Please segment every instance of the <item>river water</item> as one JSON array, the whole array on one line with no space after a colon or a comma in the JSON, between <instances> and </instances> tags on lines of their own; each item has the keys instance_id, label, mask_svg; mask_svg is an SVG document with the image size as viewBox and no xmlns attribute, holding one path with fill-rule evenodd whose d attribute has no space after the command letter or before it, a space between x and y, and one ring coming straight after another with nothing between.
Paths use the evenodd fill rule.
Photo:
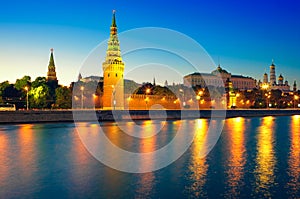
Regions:
<instances>
[{"instance_id":1,"label":"river water","mask_svg":"<svg viewBox=\"0 0 300 199\"><path fill-rule=\"evenodd\" d=\"M113 122L101 123L107 137L115 144L127 150L138 152L150 152L173 139L177 128L184 123L192 127L197 125L194 141L185 153L177 160L168 166L159 170L142 174L136 173L125 173L106 166L93 157L84 146L73 123L0 125L0 198L250 198L300 198L300 116L296 116L237 118L226 119L222 133L216 144L206 157L200 157L199 153L202 149L211 120L206 119L165 121L163 130L155 136L146 139L139 144L133 144L128 137L123 137ZM139 121L136 123L149 132L148 124L160 125L159 121ZM81 123L88 130L99 124L90 123ZM155 164L148 161L139 163L141 167L146 164Z\"/></svg>"}]
</instances>

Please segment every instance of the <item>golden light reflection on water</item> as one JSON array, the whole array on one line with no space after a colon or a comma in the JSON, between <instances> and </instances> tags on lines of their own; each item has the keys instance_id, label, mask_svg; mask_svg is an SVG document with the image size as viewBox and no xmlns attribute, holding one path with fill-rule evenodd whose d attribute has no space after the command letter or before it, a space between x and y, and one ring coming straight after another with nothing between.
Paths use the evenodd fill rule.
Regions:
<instances>
[{"instance_id":1,"label":"golden light reflection on water","mask_svg":"<svg viewBox=\"0 0 300 199\"><path fill-rule=\"evenodd\" d=\"M154 172L147 172L149 173L145 173L139 174L139 179L137 183L140 186L137 186L135 198L148 198L151 196L151 192L153 189L155 178ZM153 137L145 138L140 140L139 151L139 152L143 153L147 153L151 154L152 151L153 153L156 149L157 136L151 136ZM146 159L141 159L140 162L140 167L141 171L146 170L150 167L151 168L155 166L155 160L154 153L152 157L150 156ZM144 127L141 133L144 134L148 135L148 134L153 132L150 132L156 129L150 128L153 122L145 121L145 123L142 123L146 126Z\"/></svg>"},{"instance_id":2,"label":"golden light reflection on water","mask_svg":"<svg viewBox=\"0 0 300 199\"><path fill-rule=\"evenodd\" d=\"M289 189L292 195L296 198L300 191L300 116L298 115L294 115L296 116L292 116L291 122L290 135L290 139L291 143L289 155L288 166L289 164L288 170L288 174L291 178L290 182L288 184Z\"/></svg>"},{"instance_id":3,"label":"golden light reflection on water","mask_svg":"<svg viewBox=\"0 0 300 199\"><path fill-rule=\"evenodd\" d=\"M9 158L10 150L9 146L8 137L5 133L0 133L0 187L3 187L3 183L4 185L7 179L8 179L10 170L9 169Z\"/></svg>"},{"instance_id":4,"label":"golden light reflection on water","mask_svg":"<svg viewBox=\"0 0 300 199\"><path fill-rule=\"evenodd\" d=\"M228 181L229 190L227 194L225 195L229 195L234 198L238 197L240 195L241 189L240 189L244 184L242 179L244 174L244 168L246 160L245 159L245 140L244 136L245 126L245 119L240 117L236 118L227 119L227 124L230 129L228 133L229 140L228 145L230 148L230 153L228 161L229 170L227 171L228 177Z\"/></svg>"},{"instance_id":5,"label":"golden light reflection on water","mask_svg":"<svg viewBox=\"0 0 300 199\"><path fill-rule=\"evenodd\" d=\"M24 179L28 178L28 181L32 176L37 169L36 166L36 158L37 153L36 142L37 134L35 133L34 132L33 128L34 124L23 124L25 125L21 125L20 130L17 141L18 141L20 147L19 151L20 163L23 166L19 167L22 168L22 176Z\"/></svg>"},{"instance_id":6,"label":"golden light reflection on water","mask_svg":"<svg viewBox=\"0 0 300 199\"><path fill-rule=\"evenodd\" d=\"M208 127L209 123L207 119L197 119L195 124L194 125L195 134L194 141L192 145L192 151L191 162L189 166L190 175L188 177L190 182L191 181L192 182L190 186L191 187L186 187L189 193L193 193L194 197L202 197L206 195L207 194L203 186L205 185L207 178L206 180L206 175L208 168L208 166L205 154L206 154L207 150L207 139Z\"/></svg>"},{"instance_id":7,"label":"golden light reflection on water","mask_svg":"<svg viewBox=\"0 0 300 199\"><path fill-rule=\"evenodd\" d=\"M256 184L256 192L258 193L262 193L265 197L270 198L271 196L269 189L274 183L275 179L274 170L276 164L276 160L274 150L274 132L273 134L275 127L274 119L276 118L269 116L271 117L264 117L258 130L257 141L257 149L256 166L257 164L254 174L255 174Z\"/></svg>"}]
</instances>

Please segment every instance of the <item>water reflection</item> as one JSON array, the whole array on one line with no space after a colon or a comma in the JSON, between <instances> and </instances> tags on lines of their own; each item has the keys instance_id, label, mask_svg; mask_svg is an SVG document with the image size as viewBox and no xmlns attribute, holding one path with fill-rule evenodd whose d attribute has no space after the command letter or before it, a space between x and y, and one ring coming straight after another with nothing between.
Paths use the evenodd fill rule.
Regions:
<instances>
[{"instance_id":1,"label":"water reflection","mask_svg":"<svg viewBox=\"0 0 300 199\"><path fill-rule=\"evenodd\" d=\"M4 185L9 176L10 170L9 163L10 165L9 153L10 155L9 141L8 135L7 135L4 133L0 133L0 187L4 187Z\"/></svg>"},{"instance_id":2,"label":"water reflection","mask_svg":"<svg viewBox=\"0 0 300 199\"><path fill-rule=\"evenodd\" d=\"M213 150L206 156L206 152L210 149L207 145L209 141L208 131L209 124L215 125L214 121L205 119L174 121L167 121L158 135L144 139L134 140L124 133L112 121L103 124L105 134L113 144L134 152L147 153L158 149L171 141L181 125L187 128L186 132L196 132L194 142L182 157L170 165L158 171L141 174L129 174L112 169L102 164L90 155L87 150L82 144L80 138L89 138L95 148L115 159L121 158L110 149L98 145L101 132L97 123L83 123L79 125L80 134L75 133L74 125L58 124L8 125L0 128L0 198L52 198L56 197L73 198L171 198L216 198L222 196L229 198L246 198L247 196L255 198L300 198L300 116L284 117L246 118L238 118L226 119L225 124L226 132L222 134L219 141ZM153 156L148 159L143 159L135 164L143 170L159 163ZM152 125L148 122L138 121L142 128L141 134L148 135ZM124 123L125 128L129 131L135 131L134 123ZM171 149L175 153L181 144L179 143ZM153 121L157 126L162 126L158 121ZM289 125L289 129L285 128Z\"/></svg>"},{"instance_id":3,"label":"water reflection","mask_svg":"<svg viewBox=\"0 0 300 199\"><path fill-rule=\"evenodd\" d=\"M242 190L241 189L244 184L243 179L244 171L244 167L246 162L245 157L245 143L244 139L245 123L245 119L240 117L238 118L232 118L227 120L227 126L231 129L228 133L228 141L229 139L228 145L230 149L230 153L228 161L229 170L227 171L228 177L227 183L228 185L228 191L225 195L231 196L229 197L232 198L237 198L240 194Z\"/></svg>"},{"instance_id":4,"label":"water reflection","mask_svg":"<svg viewBox=\"0 0 300 199\"><path fill-rule=\"evenodd\" d=\"M275 128L274 117L264 117L258 130L257 141L257 149L256 164L256 168L254 172L256 181L256 193L260 194L264 197L270 198L271 196L270 189L273 184L274 186L275 177L274 173L274 169L276 164L276 160L274 150L274 134Z\"/></svg>"},{"instance_id":5,"label":"water reflection","mask_svg":"<svg viewBox=\"0 0 300 199\"><path fill-rule=\"evenodd\" d=\"M289 174L291 180L288 184L288 187L291 193L292 198L295 198L300 195L300 144L300 116L298 115L294 115L291 120L290 137L291 144L290 148L288 164L289 165L288 172L288 176Z\"/></svg>"},{"instance_id":6,"label":"water reflection","mask_svg":"<svg viewBox=\"0 0 300 199\"><path fill-rule=\"evenodd\" d=\"M140 164L141 171L142 170L148 170L148 168L154 168L155 164L155 158L153 153L150 153L156 150L157 140L157 136L153 136L146 138L140 139L139 150L140 153L148 153L153 156L149 156L149 158L145 159L141 159ZM135 198L150 198L152 194L155 177L154 172L150 172L146 173L138 174L139 180L138 178L136 189ZM146 137L145 135L151 134L154 129L150 128L149 123L150 125L149 121L145 121L145 124L144 122L145 127L141 133L141 137Z\"/></svg>"},{"instance_id":7,"label":"water reflection","mask_svg":"<svg viewBox=\"0 0 300 199\"><path fill-rule=\"evenodd\" d=\"M21 125L20 130L17 141L19 146L20 147L18 151L19 153L19 158L21 166L21 173L20 173L24 181L30 181L37 169L36 165L37 155L38 150L37 152L36 143L37 135L38 134L34 133L33 126L33 124L23 124L25 125Z\"/></svg>"},{"instance_id":8,"label":"water reflection","mask_svg":"<svg viewBox=\"0 0 300 199\"><path fill-rule=\"evenodd\" d=\"M207 194L205 190L204 186L206 182L206 175L208 168L208 166L205 154L206 154L208 149L207 144L207 139L208 127L209 123L208 120L204 119L199 119L194 122L197 122L193 124L195 128L194 127L195 134L194 141L192 145L191 157L191 161L189 167L188 166L189 171L188 182L192 183L186 188L186 189L188 193L191 197L197 197L195 198L203 197L207 197Z\"/></svg>"}]
</instances>

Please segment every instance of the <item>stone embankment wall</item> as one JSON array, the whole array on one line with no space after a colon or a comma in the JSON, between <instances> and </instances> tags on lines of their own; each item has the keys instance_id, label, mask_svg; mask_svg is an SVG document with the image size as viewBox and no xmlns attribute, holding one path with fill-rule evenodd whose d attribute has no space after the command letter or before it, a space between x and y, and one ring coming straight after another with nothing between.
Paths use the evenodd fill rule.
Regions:
<instances>
[{"instance_id":1,"label":"stone embankment wall","mask_svg":"<svg viewBox=\"0 0 300 199\"><path fill-rule=\"evenodd\" d=\"M209 110L208 109L199 111L195 110L165 110L151 110L150 112L146 110L120 110L110 111L96 110L98 111L90 110L78 110L74 111L70 110L60 111L55 110L47 111L4 111L0 112L0 123L27 123L50 122L73 122L74 120L79 121L98 121L129 120L131 119L136 120L159 119L183 119L206 118L217 118L244 117L250 117L273 116L296 115L300 115L300 109L270 110L250 110L252 109L230 110L225 111L223 110Z\"/></svg>"}]
</instances>

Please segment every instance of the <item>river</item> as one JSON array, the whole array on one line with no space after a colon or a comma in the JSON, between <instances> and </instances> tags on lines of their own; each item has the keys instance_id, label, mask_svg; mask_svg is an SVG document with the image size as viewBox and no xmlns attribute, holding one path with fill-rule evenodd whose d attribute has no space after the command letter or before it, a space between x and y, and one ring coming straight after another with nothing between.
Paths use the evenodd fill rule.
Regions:
<instances>
[{"instance_id":1,"label":"river","mask_svg":"<svg viewBox=\"0 0 300 199\"><path fill-rule=\"evenodd\" d=\"M206 141L209 125L214 125L210 119L180 120L172 120L163 122L163 127L156 136L149 137L134 143L129 137L124 135L114 122L101 122L105 135L116 145L127 150L142 153L154 151L171 141L176 134L178 127L184 123L196 133L193 142L180 158L169 165L156 171L144 173L128 173L116 170L105 165L92 156L85 147L73 123L54 123L32 124L0 125L0 198L250 198L300 198L300 115L291 116L239 118L229 118L224 121L224 127L216 144L206 157L199 155ZM129 122L125 125L138 125L146 131L151 131L156 126L162 126L162 121L138 121L133 124ZM99 124L91 123L81 123L80 125L86 129L87 133ZM139 162L139 167L143 168L156 163L150 160ZM111 154L115 159L117 154ZM153 125L150 129L149 124Z\"/></svg>"}]
</instances>

